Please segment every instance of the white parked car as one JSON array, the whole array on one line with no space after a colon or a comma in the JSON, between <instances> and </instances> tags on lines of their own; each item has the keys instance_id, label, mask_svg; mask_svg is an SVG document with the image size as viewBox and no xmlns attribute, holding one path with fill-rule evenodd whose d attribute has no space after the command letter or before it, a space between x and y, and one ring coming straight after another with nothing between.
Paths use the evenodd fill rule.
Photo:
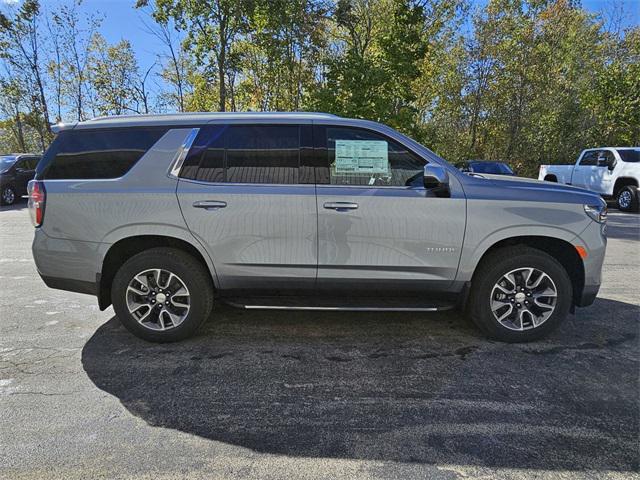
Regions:
<instances>
[{"instance_id":1,"label":"white parked car","mask_svg":"<svg viewBox=\"0 0 640 480\"><path fill-rule=\"evenodd\" d=\"M637 212L639 207L638 188L640 181L640 147L602 147L604 148L587 149L581 152L575 165L540 165L539 179L554 182L581 187L598 193L604 197L614 199L620 210Z\"/></svg>"}]
</instances>

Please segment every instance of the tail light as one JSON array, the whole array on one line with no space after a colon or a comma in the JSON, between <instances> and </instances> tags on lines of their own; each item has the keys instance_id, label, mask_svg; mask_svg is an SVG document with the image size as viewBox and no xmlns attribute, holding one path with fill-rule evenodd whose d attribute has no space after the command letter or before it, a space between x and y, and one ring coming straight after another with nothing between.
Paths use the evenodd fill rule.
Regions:
<instances>
[{"instance_id":1,"label":"tail light","mask_svg":"<svg viewBox=\"0 0 640 480\"><path fill-rule=\"evenodd\" d=\"M43 181L31 180L28 185L28 207L32 222L36 228L37 227L41 226L44 218L46 199L46 193Z\"/></svg>"}]
</instances>

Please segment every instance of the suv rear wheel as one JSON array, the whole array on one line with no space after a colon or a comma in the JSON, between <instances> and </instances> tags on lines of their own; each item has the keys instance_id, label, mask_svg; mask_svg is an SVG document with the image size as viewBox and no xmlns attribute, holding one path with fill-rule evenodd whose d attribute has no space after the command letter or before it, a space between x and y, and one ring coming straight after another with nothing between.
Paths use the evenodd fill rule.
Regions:
<instances>
[{"instance_id":1,"label":"suv rear wheel","mask_svg":"<svg viewBox=\"0 0 640 480\"><path fill-rule=\"evenodd\" d=\"M112 286L112 301L116 314L126 328L137 336L147 341L160 342L169 342L181 340L193 335L211 313L213 302L213 287L209 276L204 266L192 256L178 249L161 247L150 249L133 256L123 264L116 274Z\"/></svg>"},{"instance_id":2,"label":"suv rear wheel","mask_svg":"<svg viewBox=\"0 0 640 480\"><path fill-rule=\"evenodd\" d=\"M467 312L473 322L484 332L491 337L505 342L526 342L541 338L555 328L568 314L572 301L572 283L564 267L555 259L542 251L524 245L500 249L483 260L474 276Z\"/></svg>"}]
</instances>

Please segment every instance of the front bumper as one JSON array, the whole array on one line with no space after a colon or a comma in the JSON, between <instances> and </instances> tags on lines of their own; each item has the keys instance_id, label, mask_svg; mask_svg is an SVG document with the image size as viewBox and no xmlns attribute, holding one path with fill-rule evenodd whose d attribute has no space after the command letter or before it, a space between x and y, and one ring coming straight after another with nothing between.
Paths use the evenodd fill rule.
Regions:
<instances>
[{"instance_id":1,"label":"front bumper","mask_svg":"<svg viewBox=\"0 0 640 480\"><path fill-rule=\"evenodd\" d=\"M572 242L574 246L580 246L584 247L588 254L583 260L584 272L584 284L581 295L574 299L574 304L579 307L584 307L590 305L594 302L600 288L602 271L606 251L607 239L605 234L606 228L606 224L601 224L594 221L585 228L585 230L577 236Z\"/></svg>"},{"instance_id":2,"label":"front bumper","mask_svg":"<svg viewBox=\"0 0 640 480\"><path fill-rule=\"evenodd\" d=\"M601 285L590 285L584 287L582 293L578 299L577 297L574 301L575 305L579 307L585 307L593 304L597 296L600 286Z\"/></svg>"}]
</instances>

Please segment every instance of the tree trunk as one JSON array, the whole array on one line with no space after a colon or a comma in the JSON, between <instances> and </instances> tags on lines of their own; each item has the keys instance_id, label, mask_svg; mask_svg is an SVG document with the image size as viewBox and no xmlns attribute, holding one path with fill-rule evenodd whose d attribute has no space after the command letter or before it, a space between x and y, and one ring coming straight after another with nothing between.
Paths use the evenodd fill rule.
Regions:
<instances>
[{"instance_id":1,"label":"tree trunk","mask_svg":"<svg viewBox=\"0 0 640 480\"><path fill-rule=\"evenodd\" d=\"M225 70L225 65L226 57L225 46L221 44L220 48L220 52L218 64L218 70L219 92L219 111L224 113L226 106L226 93Z\"/></svg>"},{"instance_id":2,"label":"tree trunk","mask_svg":"<svg viewBox=\"0 0 640 480\"><path fill-rule=\"evenodd\" d=\"M22 152L26 152L26 147L24 139L24 135L22 122L20 112L16 111L15 119L16 129L16 137L20 151Z\"/></svg>"}]
</instances>

